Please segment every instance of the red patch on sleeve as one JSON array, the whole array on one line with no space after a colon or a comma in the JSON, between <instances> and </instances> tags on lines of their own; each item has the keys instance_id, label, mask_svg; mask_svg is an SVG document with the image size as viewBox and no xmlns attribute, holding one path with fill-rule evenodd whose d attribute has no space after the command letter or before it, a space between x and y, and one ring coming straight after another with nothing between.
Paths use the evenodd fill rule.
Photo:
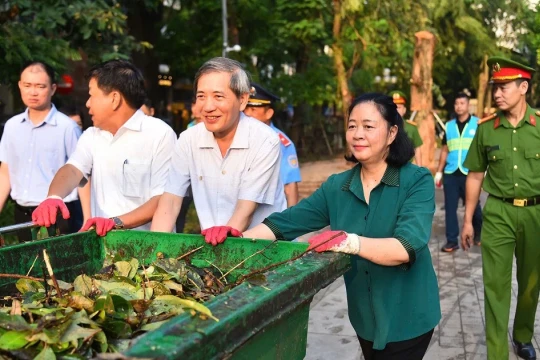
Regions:
<instances>
[{"instance_id":1,"label":"red patch on sleeve","mask_svg":"<svg viewBox=\"0 0 540 360\"><path fill-rule=\"evenodd\" d=\"M290 140L286 138L283 134L279 133L278 134L279 138L281 142L284 146L289 146L291 142L290 141Z\"/></svg>"}]
</instances>

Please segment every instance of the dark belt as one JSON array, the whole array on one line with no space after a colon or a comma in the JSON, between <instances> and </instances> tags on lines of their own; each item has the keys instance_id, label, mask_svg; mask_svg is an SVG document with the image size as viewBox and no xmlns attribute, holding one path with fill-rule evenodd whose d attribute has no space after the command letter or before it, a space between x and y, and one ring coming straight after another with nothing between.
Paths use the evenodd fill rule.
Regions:
<instances>
[{"instance_id":1,"label":"dark belt","mask_svg":"<svg viewBox=\"0 0 540 360\"><path fill-rule=\"evenodd\" d=\"M26 214L30 214L38 207L36 206L23 206L15 202L15 207L21 211Z\"/></svg>"},{"instance_id":2,"label":"dark belt","mask_svg":"<svg viewBox=\"0 0 540 360\"><path fill-rule=\"evenodd\" d=\"M38 207L36 206L23 206L17 203L17 202L13 202L15 203L15 207L24 212L29 212L30 214ZM66 206L77 200L75 200L71 202L65 202Z\"/></svg>"},{"instance_id":3,"label":"dark belt","mask_svg":"<svg viewBox=\"0 0 540 360\"><path fill-rule=\"evenodd\" d=\"M540 196L537 196L529 198L503 198L491 195L495 198L511 204L518 207L524 207L531 206L540 205Z\"/></svg>"}]
</instances>

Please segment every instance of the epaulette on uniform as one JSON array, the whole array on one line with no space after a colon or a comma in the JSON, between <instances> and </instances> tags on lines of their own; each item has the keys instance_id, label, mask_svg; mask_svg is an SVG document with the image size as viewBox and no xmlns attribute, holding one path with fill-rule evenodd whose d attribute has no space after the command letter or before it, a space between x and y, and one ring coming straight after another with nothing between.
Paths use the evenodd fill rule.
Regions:
<instances>
[{"instance_id":1,"label":"epaulette on uniform","mask_svg":"<svg viewBox=\"0 0 540 360\"><path fill-rule=\"evenodd\" d=\"M410 124L410 125L417 126L419 125L414 121L410 120L406 120L406 122Z\"/></svg>"},{"instance_id":2,"label":"epaulette on uniform","mask_svg":"<svg viewBox=\"0 0 540 360\"><path fill-rule=\"evenodd\" d=\"M485 123L494 119L497 117L497 113L494 113L490 115L481 119L478 121L478 125Z\"/></svg>"}]
</instances>

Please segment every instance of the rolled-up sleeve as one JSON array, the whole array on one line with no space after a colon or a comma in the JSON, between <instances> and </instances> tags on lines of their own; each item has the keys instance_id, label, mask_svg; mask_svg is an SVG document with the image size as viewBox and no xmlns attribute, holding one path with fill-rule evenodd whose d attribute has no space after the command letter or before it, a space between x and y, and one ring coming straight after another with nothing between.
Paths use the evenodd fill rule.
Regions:
<instances>
[{"instance_id":1,"label":"rolled-up sleeve","mask_svg":"<svg viewBox=\"0 0 540 360\"><path fill-rule=\"evenodd\" d=\"M419 168L410 183L411 185L407 192L407 196L399 211L394 232L394 236L403 246L409 255L409 262L406 267L407 268L413 265L419 253L423 251L429 251L427 246L431 235L433 217L435 210L435 198L434 185L431 174L426 168Z\"/></svg>"},{"instance_id":2,"label":"rolled-up sleeve","mask_svg":"<svg viewBox=\"0 0 540 360\"><path fill-rule=\"evenodd\" d=\"M334 180L333 175L317 190L309 197L300 201L298 204L279 213L275 213L271 215L263 221L273 232L277 239L292 240L304 234L322 229L330 224L330 220L328 204L329 194Z\"/></svg>"},{"instance_id":3,"label":"rolled-up sleeve","mask_svg":"<svg viewBox=\"0 0 540 360\"><path fill-rule=\"evenodd\" d=\"M68 164L72 165L82 172L83 175L87 180L90 175L92 170L93 164L93 152L92 152L94 141L94 128L89 128L79 138L74 151L71 154L67 163ZM84 180L81 184L81 186L84 185Z\"/></svg>"},{"instance_id":4,"label":"rolled-up sleeve","mask_svg":"<svg viewBox=\"0 0 540 360\"><path fill-rule=\"evenodd\" d=\"M175 147L176 135L172 129L168 129L160 140L155 151L151 168L151 191L150 196L152 197L162 195L169 179L170 162Z\"/></svg>"},{"instance_id":5,"label":"rolled-up sleeve","mask_svg":"<svg viewBox=\"0 0 540 360\"><path fill-rule=\"evenodd\" d=\"M186 196L191 182L190 177L189 166L191 153L188 141L188 137L182 132L174 147L174 151L170 160L170 164L167 183L165 187L165 192L182 197Z\"/></svg>"},{"instance_id":6,"label":"rolled-up sleeve","mask_svg":"<svg viewBox=\"0 0 540 360\"><path fill-rule=\"evenodd\" d=\"M243 176L238 197L241 200L246 200L255 202L261 204L273 205L276 198L276 191L284 191L283 185L280 181L280 168L281 150L279 140L277 138L267 139L265 144L263 144L250 165L249 171Z\"/></svg>"}]
</instances>

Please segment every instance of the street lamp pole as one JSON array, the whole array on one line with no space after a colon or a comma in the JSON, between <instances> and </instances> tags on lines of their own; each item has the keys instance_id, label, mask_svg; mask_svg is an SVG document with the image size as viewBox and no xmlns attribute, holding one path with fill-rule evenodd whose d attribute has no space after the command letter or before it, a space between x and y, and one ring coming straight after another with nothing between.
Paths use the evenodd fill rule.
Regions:
<instances>
[{"instance_id":1,"label":"street lamp pole","mask_svg":"<svg viewBox=\"0 0 540 360\"><path fill-rule=\"evenodd\" d=\"M384 68L382 76L379 75L375 76L374 81L376 84L381 86L385 91L388 89L386 89L389 84L392 86L396 84L398 79L397 80L397 76L393 75L391 75L391 70L388 68Z\"/></svg>"},{"instance_id":2,"label":"street lamp pole","mask_svg":"<svg viewBox=\"0 0 540 360\"><path fill-rule=\"evenodd\" d=\"M228 34L227 13L227 0L222 0L222 18L223 36L223 40L222 57L226 57L227 53L228 41Z\"/></svg>"}]
</instances>

